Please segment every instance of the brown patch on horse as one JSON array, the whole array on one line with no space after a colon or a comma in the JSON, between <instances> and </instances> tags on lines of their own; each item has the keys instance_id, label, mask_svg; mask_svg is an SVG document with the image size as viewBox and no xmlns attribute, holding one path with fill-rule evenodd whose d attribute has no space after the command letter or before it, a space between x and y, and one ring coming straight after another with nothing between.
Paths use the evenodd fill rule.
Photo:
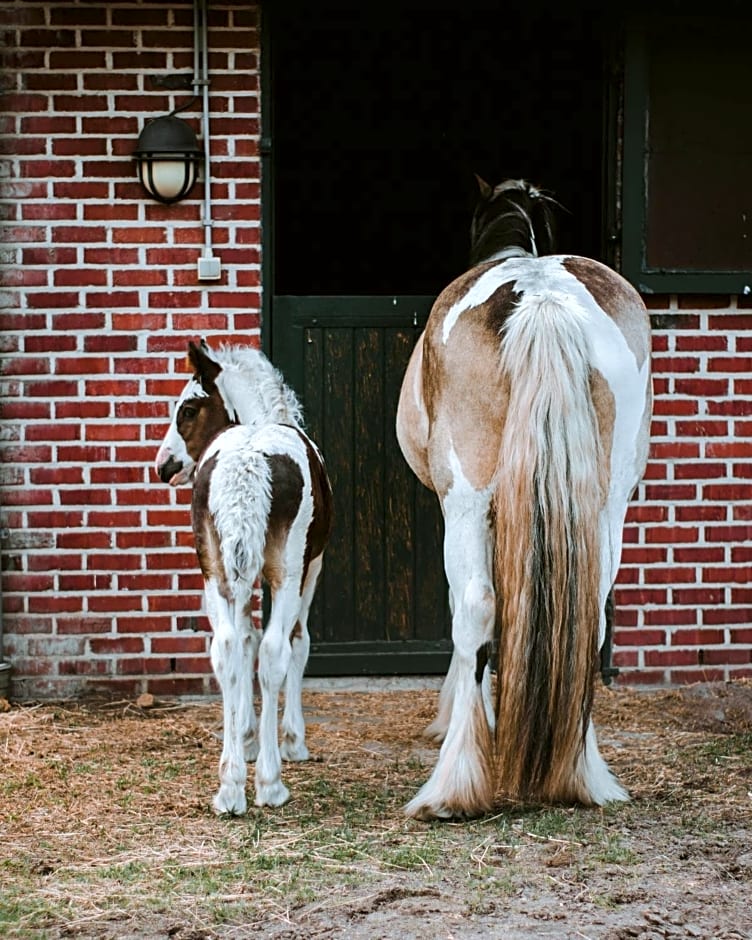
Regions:
<instances>
[{"instance_id":1,"label":"brown patch on horse","mask_svg":"<svg viewBox=\"0 0 752 940\"><path fill-rule=\"evenodd\" d=\"M216 580L221 595L229 601L232 597L222 559L220 538L208 505L211 480L219 455L215 454L206 461L197 474L193 490L191 508L191 517L196 551L201 571L205 581Z\"/></svg>"},{"instance_id":2,"label":"brown patch on horse","mask_svg":"<svg viewBox=\"0 0 752 940\"><path fill-rule=\"evenodd\" d=\"M411 354L400 391L396 420L396 433L401 450L411 468L423 485L430 489L434 489L427 458L427 446L429 426L423 390L424 374L423 352L425 335L421 334Z\"/></svg>"},{"instance_id":3,"label":"brown patch on horse","mask_svg":"<svg viewBox=\"0 0 752 940\"><path fill-rule=\"evenodd\" d=\"M303 495L303 475L297 463L289 456L285 454L264 455L270 471L271 492L272 496L265 544L263 573L274 595L286 574L283 558L285 546L290 529L299 511Z\"/></svg>"},{"instance_id":4,"label":"brown patch on horse","mask_svg":"<svg viewBox=\"0 0 752 940\"><path fill-rule=\"evenodd\" d=\"M507 316L512 312L518 297L509 284L502 284L485 303L466 309L455 321L445 343L443 336L444 321L451 307L462 299L477 279L478 269L459 279L438 299L426 332L424 347L424 394L430 419L429 457L436 492L443 496L453 483L445 457L453 447L465 477L475 489L483 489L491 483L496 469L498 450L508 399L508 386L499 368L502 326ZM481 267L481 274L491 265ZM438 459L431 461L432 451Z\"/></svg>"},{"instance_id":5,"label":"brown patch on horse","mask_svg":"<svg viewBox=\"0 0 752 940\"><path fill-rule=\"evenodd\" d=\"M214 385L206 397L191 398L181 404L176 417L177 429L184 441L189 454L194 461L198 461L200 456L213 438L227 427L235 423L228 418L219 390Z\"/></svg>"},{"instance_id":6,"label":"brown patch on horse","mask_svg":"<svg viewBox=\"0 0 752 940\"><path fill-rule=\"evenodd\" d=\"M590 378L590 385L591 397L597 421L603 458L602 465L602 472L604 476L603 487L603 501L607 496L607 480L608 476L606 468L610 466L613 443L613 435L615 420L615 401L613 393L602 373L596 369L591 369Z\"/></svg>"},{"instance_id":7,"label":"brown patch on horse","mask_svg":"<svg viewBox=\"0 0 752 940\"><path fill-rule=\"evenodd\" d=\"M318 557L324 550L330 538L333 522L333 499L331 485L322 459L308 438L301 434L301 438L305 444L308 459L311 482L313 506L313 516L307 533L303 575L303 582L305 582L311 559Z\"/></svg>"},{"instance_id":8,"label":"brown patch on horse","mask_svg":"<svg viewBox=\"0 0 752 940\"><path fill-rule=\"evenodd\" d=\"M649 336L649 318L643 302L638 293L631 285L603 264L583 257L566 257L563 262L565 269L579 280L593 297L597 304L614 322L622 333L640 368L650 355Z\"/></svg>"}]
</instances>

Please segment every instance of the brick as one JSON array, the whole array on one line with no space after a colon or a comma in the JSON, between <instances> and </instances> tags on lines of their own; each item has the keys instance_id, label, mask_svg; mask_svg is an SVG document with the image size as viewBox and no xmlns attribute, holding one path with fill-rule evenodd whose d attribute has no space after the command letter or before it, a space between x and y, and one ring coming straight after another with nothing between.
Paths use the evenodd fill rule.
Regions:
<instances>
[{"instance_id":1,"label":"brick","mask_svg":"<svg viewBox=\"0 0 752 940\"><path fill-rule=\"evenodd\" d=\"M701 614L703 623L707 625L725 625L742 624L746 626L752 622L752 606L745 607L714 609L711 608L702 610Z\"/></svg>"},{"instance_id":2,"label":"brick","mask_svg":"<svg viewBox=\"0 0 752 940\"><path fill-rule=\"evenodd\" d=\"M723 333L708 333L710 334L688 335L677 335L675 341L675 347L678 352L695 351L713 351L728 352L729 348L729 342L727 336Z\"/></svg>"},{"instance_id":3,"label":"brick","mask_svg":"<svg viewBox=\"0 0 752 940\"><path fill-rule=\"evenodd\" d=\"M201 653L206 651L207 647L207 640L204 636L198 635L189 636L181 635L171 635L168 637L155 637L151 643L151 648L154 653L168 655L173 654Z\"/></svg>"},{"instance_id":4,"label":"brick","mask_svg":"<svg viewBox=\"0 0 752 940\"><path fill-rule=\"evenodd\" d=\"M645 534L646 540L650 543L676 544L677 543L697 543L699 532L696 526L683 527L675 526L654 526L646 530Z\"/></svg>"},{"instance_id":5,"label":"brick","mask_svg":"<svg viewBox=\"0 0 752 940\"><path fill-rule=\"evenodd\" d=\"M55 613L73 612L79 610L81 606L81 599L78 594L72 595L56 595L48 591L44 593L38 592L31 595L28 599L28 608L30 613L44 613L48 614Z\"/></svg>"},{"instance_id":6,"label":"brick","mask_svg":"<svg viewBox=\"0 0 752 940\"><path fill-rule=\"evenodd\" d=\"M61 420L72 419L80 421L99 418L109 418L111 411L111 407L108 402L92 400L78 400L69 402L62 401L55 404L55 417Z\"/></svg>"},{"instance_id":7,"label":"brick","mask_svg":"<svg viewBox=\"0 0 752 940\"><path fill-rule=\"evenodd\" d=\"M674 685L702 683L723 681L725 677L723 670L719 669L707 668L702 670L688 669L685 670L681 669L671 670L668 675L670 683Z\"/></svg>"},{"instance_id":8,"label":"brick","mask_svg":"<svg viewBox=\"0 0 752 940\"><path fill-rule=\"evenodd\" d=\"M709 458L731 459L746 458L752 458L752 441L737 440L730 442L719 442L709 441L706 445L706 453Z\"/></svg>"},{"instance_id":9,"label":"brick","mask_svg":"<svg viewBox=\"0 0 752 940\"><path fill-rule=\"evenodd\" d=\"M674 511L676 521L680 523L685 522L716 521L720 522L725 520L726 516L726 506L719 506L698 505L694 506L677 506Z\"/></svg>"},{"instance_id":10,"label":"brick","mask_svg":"<svg viewBox=\"0 0 752 940\"><path fill-rule=\"evenodd\" d=\"M702 662L708 665L722 665L743 664L752 663L752 649L720 648L722 649L711 649L703 651Z\"/></svg>"},{"instance_id":11,"label":"brick","mask_svg":"<svg viewBox=\"0 0 752 940\"><path fill-rule=\"evenodd\" d=\"M724 592L722 588L712 588L704 587L702 588L674 588L672 592L672 599L674 603L681 605L694 605L700 607L707 605L718 604L723 603L724 597Z\"/></svg>"},{"instance_id":12,"label":"brick","mask_svg":"<svg viewBox=\"0 0 752 940\"><path fill-rule=\"evenodd\" d=\"M725 548L720 546L714 547L703 546L699 547L687 546L678 546L674 548L673 555L674 560L680 564L703 564L722 563L725 558Z\"/></svg>"},{"instance_id":13,"label":"brick","mask_svg":"<svg viewBox=\"0 0 752 940\"><path fill-rule=\"evenodd\" d=\"M644 622L646 626L662 626L667 627L685 625L696 625L698 621L698 614L696 608L692 607L682 608L674 605L668 608L663 608L656 610L646 610L643 612Z\"/></svg>"},{"instance_id":14,"label":"brick","mask_svg":"<svg viewBox=\"0 0 752 940\"><path fill-rule=\"evenodd\" d=\"M672 649L668 650L644 650L644 659L645 665L649 667L660 666L693 666L699 664L699 651L696 649Z\"/></svg>"},{"instance_id":15,"label":"brick","mask_svg":"<svg viewBox=\"0 0 752 940\"><path fill-rule=\"evenodd\" d=\"M614 632L614 641L619 647L632 646L646 647L651 646L663 646L666 642L666 634L664 630L650 630L642 629L640 630L619 630Z\"/></svg>"},{"instance_id":16,"label":"brick","mask_svg":"<svg viewBox=\"0 0 752 940\"><path fill-rule=\"evenodd\" d=\"M708 371L713 372L736 373L745 373L749 374L752 370L752 357L748 357L738 355L731 357L714 357L709 359L708 364Z\"/></svg>"},{"instance_id":17,"label":"brick","mask_svg":"<svg viewBox=\"0 0 752 940\"><path fill-rule=\"evenodd\" d=\"M677 434L684 437L712 437L716 436L720 437L729 435L730 430L728 422L718 420L714 421L709 420L687 421L677 421L676 426Z\"/></svg>"},{"instance_id":18,"label":"brick","mask_svg":"<svg viewBox=\"0 0 752 940\"><path fill-rule=\"evenodd\" d=\"M727 466L723 463L717 462L705 461L682 463L678 463L674 465L674 476L676 480L693 479L709 479L726 476L727 472Z\"/></svg>"},{"instance_id":19,"label":"brick","mask_svg":"<svg viewBox=\"0 0 752 940\"><path fill-rule=\"evenodd\" d=\"M96 637L91 640L89 645L92 655L98 655L129 654L144 652L144 643L143 638L136 636L116 636L114 637Z\"/></svg>"}]
</instances>

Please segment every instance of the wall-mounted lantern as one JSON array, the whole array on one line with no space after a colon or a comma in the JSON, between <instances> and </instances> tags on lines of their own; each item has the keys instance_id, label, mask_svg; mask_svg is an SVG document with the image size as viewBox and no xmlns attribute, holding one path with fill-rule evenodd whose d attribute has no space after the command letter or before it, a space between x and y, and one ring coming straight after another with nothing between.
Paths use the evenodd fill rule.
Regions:
<instances>
[{"instance_id":1,"label":"wall-mounted lantern","mask_svg":"<svg viewBox=\"0 0 752 940\"><path fill-rule=\"evenodd\" d=\"M162 203L171 204L183 199L189 192L197 179L199 162L203 160L204 153L191 127L184 121L171 114L157 118L145 125L139 137L134 156L137 162L139 179L149 194Z\"/></svg>"}]
</instances>

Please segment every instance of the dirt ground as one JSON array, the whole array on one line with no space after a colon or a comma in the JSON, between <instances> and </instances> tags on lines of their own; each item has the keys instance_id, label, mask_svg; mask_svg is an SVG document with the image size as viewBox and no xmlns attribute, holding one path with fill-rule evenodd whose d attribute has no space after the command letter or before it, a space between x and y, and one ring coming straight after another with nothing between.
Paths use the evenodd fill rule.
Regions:
<instances>
[{"instance_id":1,"label":"dirt ground","mask_svg":"<svg viewBox=\"0 0 752 940\"><path fill-rule=\"evenodd\" d=\"M293 799L279 810L252 809L241 819L216 818L208 808L216 780L221 714L219 702L154 702L148 709L133 702L52 703L9 707L0 716L0 935L6 937L161 938L245 938L261 933L272 940L346 937L355 940L410 940L414 938L575 938L619 940L751 940L752 928L752 683L743 681L648 693L625 689L599 691L595 714L603 753L633 798L631 803L603 809L502 806L493 817L466 823L423 824L404 818L402 807L427 776L437 751L420 734L435 712L436 691L305 692L311 762L283 768Z\"/></svg>"}]
</instances>

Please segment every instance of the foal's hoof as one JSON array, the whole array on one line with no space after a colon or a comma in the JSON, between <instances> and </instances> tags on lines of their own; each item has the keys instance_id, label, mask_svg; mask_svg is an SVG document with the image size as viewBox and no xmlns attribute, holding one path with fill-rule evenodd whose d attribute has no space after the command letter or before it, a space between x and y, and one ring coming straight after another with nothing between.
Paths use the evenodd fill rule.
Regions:
<instances>
[{"instance_id":1,"label":"foal's hoof","mask_svg":"<svg viewBox=\"0 0 752 940\"><path fill-rule=\"evenodd\" d=\"M219 815L228 815L239 816L245 814L247 809L247 802L244 787L236 785L223 785L216 794L213 799L213 810Z\"/></svg>"},{"instance_id":2,"label":"foal's hoof","mask_svg":"<svg viewBox=\"0 0 752 940\"><path fill-rule=\"evenodd\" d=\"M256 790L255 804L260 807L263 806L280 806L287 802L290 796L289 791L280 780L278 782L266 785L257 785Z\"/></svg>"}]
</instances>

